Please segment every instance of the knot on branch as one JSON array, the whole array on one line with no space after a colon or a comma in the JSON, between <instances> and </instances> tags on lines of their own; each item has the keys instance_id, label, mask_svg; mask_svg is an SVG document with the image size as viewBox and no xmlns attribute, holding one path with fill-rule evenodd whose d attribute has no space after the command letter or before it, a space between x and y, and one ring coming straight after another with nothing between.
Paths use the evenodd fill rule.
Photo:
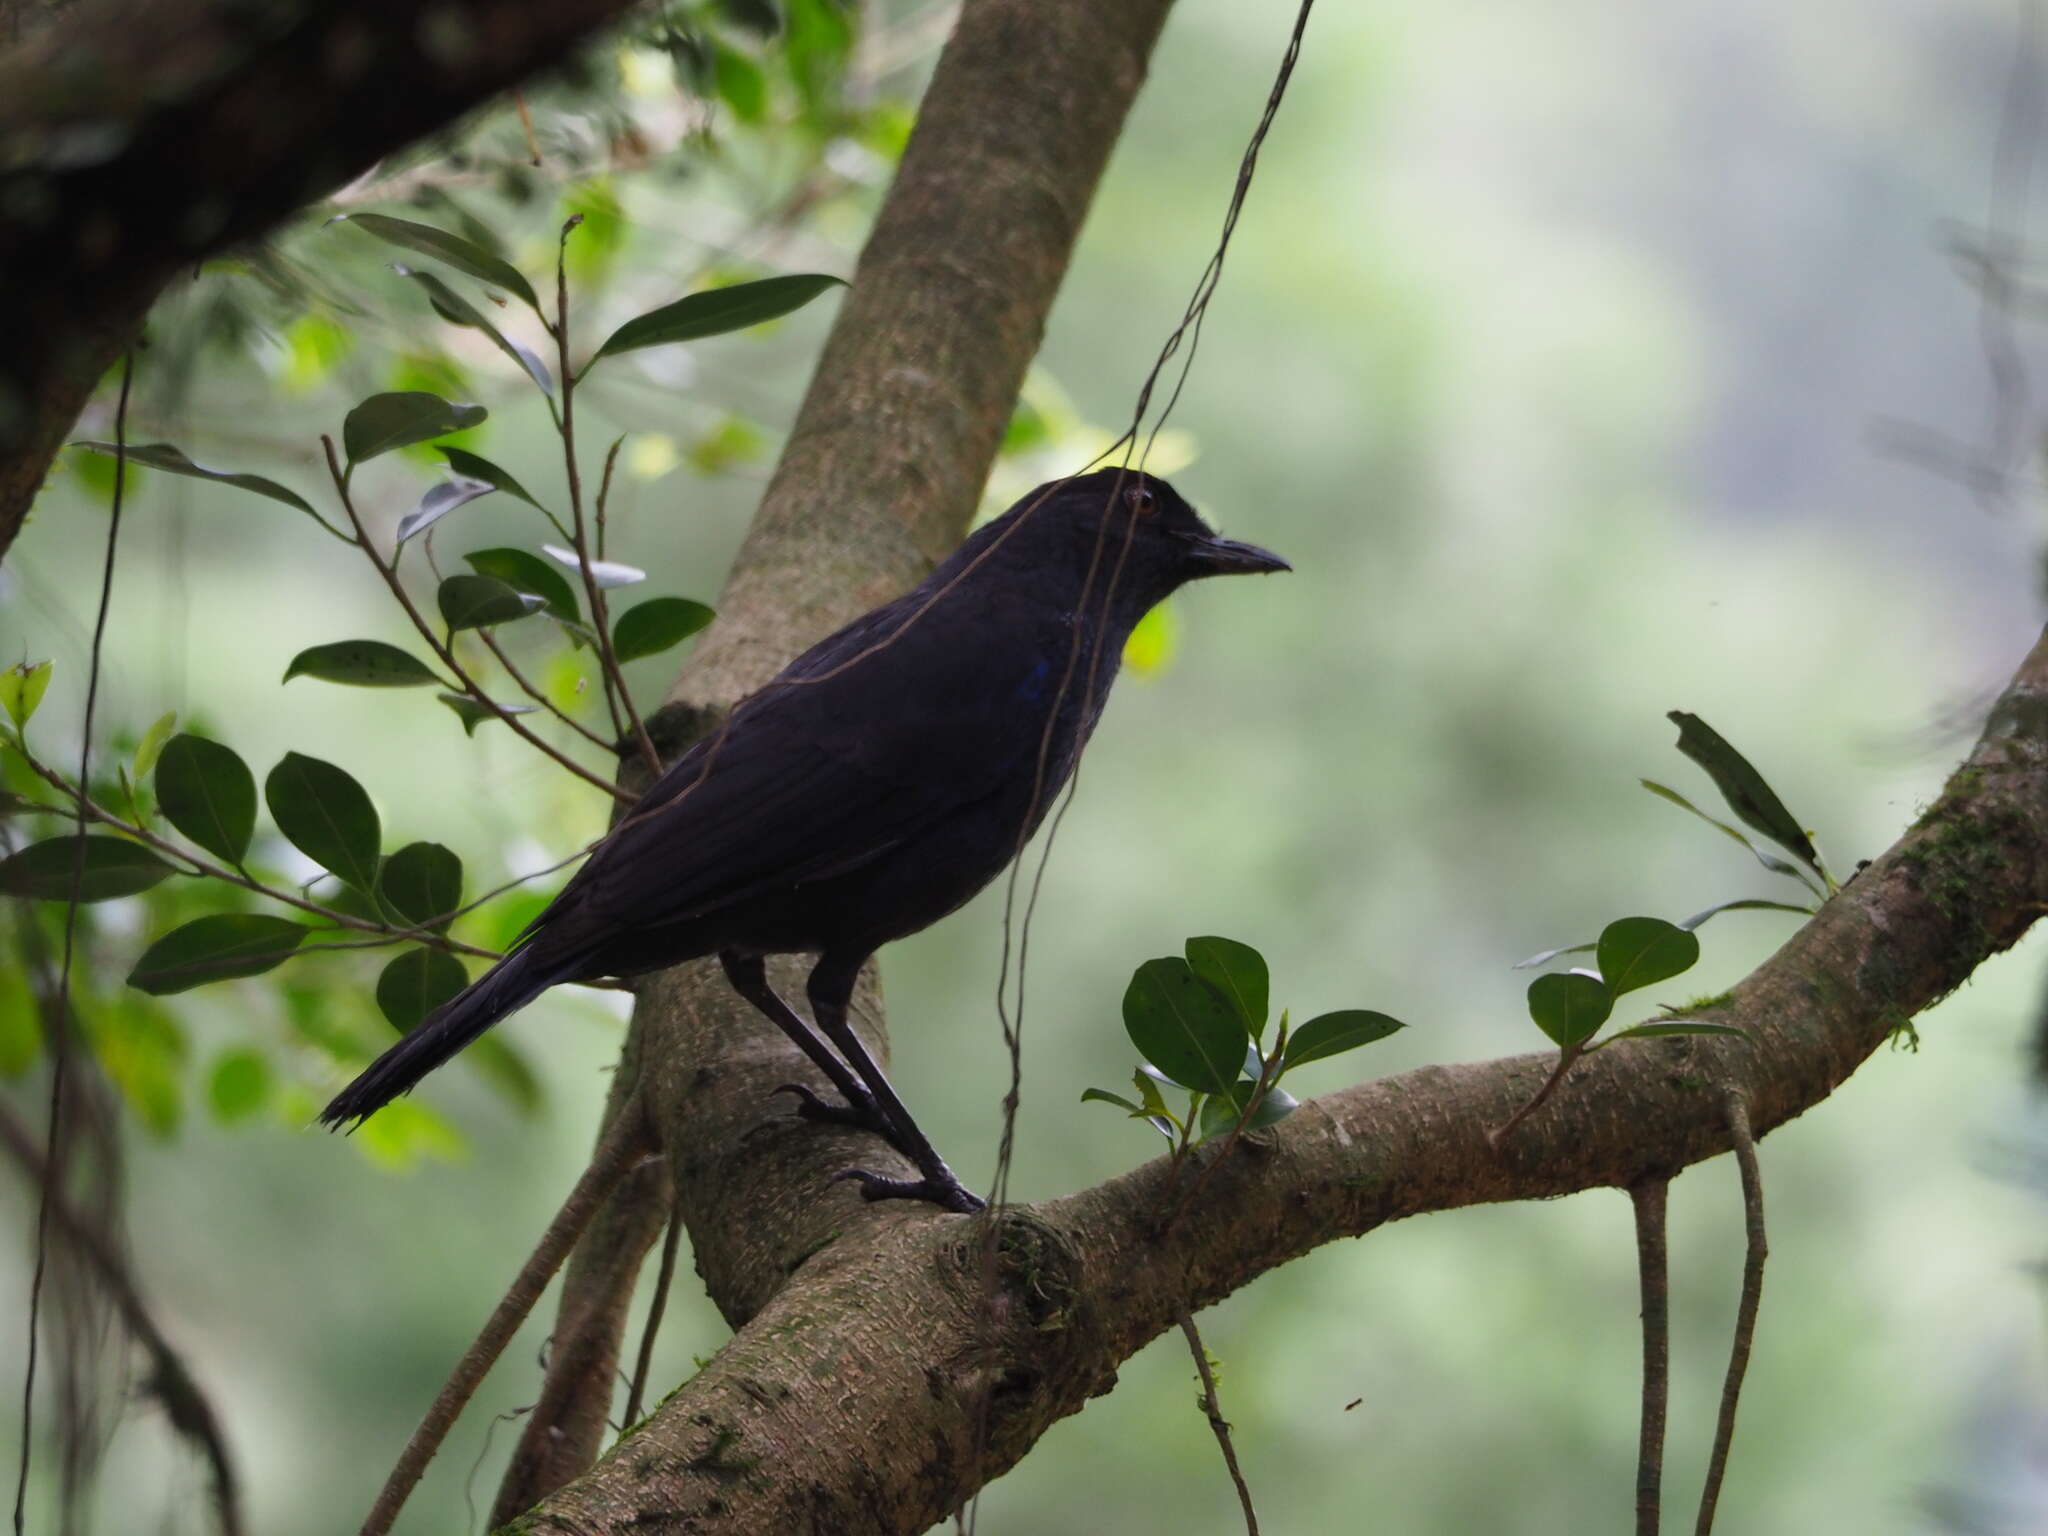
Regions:
<instances>
[{"instance_id":1,"label":"knot on branch","mask_svg":"<svg viewBox=\"0 0 2048 1536\"><path fill-rule=\"evenodd\" d=\"M1067 1235L1027 1210L1008 1207L966 1226L966 1230L945 1245L944 1270L948 1287L984 1308L999 1327L1042 1333L1063 1332L1076 1325L1083 1302L1081 1257Z\"/></svg>"}]
</instances>

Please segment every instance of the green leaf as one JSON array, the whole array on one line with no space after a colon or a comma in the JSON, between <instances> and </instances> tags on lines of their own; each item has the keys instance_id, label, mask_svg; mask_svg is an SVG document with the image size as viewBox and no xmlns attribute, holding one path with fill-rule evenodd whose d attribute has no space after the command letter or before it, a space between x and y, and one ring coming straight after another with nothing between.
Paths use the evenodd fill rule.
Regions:
<instances>
[{"instance_id":1,"label":"green leaf","mask_svg":"<svg viewBox=\"0 0 2048 1536\"><path fill-rule=\"evenodd\" d=\"M495 254L472 242L431 226L374 213L350 213L338 217L387 242L436 258L459 271L517 296L538 312L540 304L531 285L520 272Z\"/></svg>"},{"instance_id":2,"label":"green leaf","mask_svg":"<svg viewBox=\"0 0 2048 1536\"><path fill-rule=\"evenodd\" d=\"M1698 716L1682 711L1672 711L1666 716L1680 727L1678 749L1708 772L1739 820L1791 852L1808 865L1818 869L1818 853L1807 834L1755 767Z\"/></svg>"},{"instance_id":3,"label":"green leaf","mask_svg":"<svg viewBox=\"0 0 2048 1536\"><path fill-rule=\"evenodd\" d=\"M1199 1103L1191 1108L1197 1129L1197 1141L1205 1142L1227 1134L1236 1124L1239 1117L1237 1107L1230 1097L1221 1093L1198 1096Z\"/></svg>"},{"instance_id":4,"label":"green leaf","mask_svg":"<svg viewBox=\"0 0 2048 1536\"><path fill-rule=\"evenodd\" d=\"M1717 904L1692 915L1678 925L1682 929L1693 931L1715 916L1723 912L1737 910L1772 910L1810 917L1816 909L1762 899L1738 899Z\"/></svg>"},{"instance_id":5,"label":"green leaf","mask_svg":"<svg viewBox=\"0 0 2048 1536\"><path fill-rule=\"evenodd\" d=\"M1825 893L1798 867L1761 847L1739 829L1704 812L1682 795L1659 782L1644 778L1638 781L1645 789L1691 813L1745 848L1769 871L1799 880L1819 898L1825 899Z\"/></svg>"},{"instance_id":6,"label":"green leaf","mask_svg":"<svg viewBox=\"0 0 2048 1536\"><path fill-rule=\"evenodd\" d=\"M1228 1092L1209 1096L1203 1102L1201 1116L1202 1139L1207 1140L1228 1132L1245 1118L1245 1110L1258 1086L1255 1082L1239 1080ZM1299 1108L1299 1100L1293 1095L1276 1086L1269 1089L1245 1123L1246 1132L1257 1131L1277 1123Z\"/></svg>"},{"instance_id":7,"label":"green leaf","mask_svg":"<svg viewBox=\"0 0 2048 1536\"><path fill-rule=\"evenodd\" d=\"M545 510L514 476L493 462L465 449L443 444L436 449L456 473L463 478L481 481L538 509Z\"/></svg>"},{"instance_id":8,"label":"green leaf","mask_svg":"<svg viewBox=\"0 0 2048 1536\"><path fill-rule=\"evenodd\" d=\"M437 601L444 621L451 630L486 627L523 618L541 609L545 604L540 596L520 593L508 584L494 577L480 574L457 574L445 578L437 590Z\"/></svg>"},{"instance_id":9,"label":"green leaf","mask_svg":"<svg viewBox=\"0 0 2048 1536\"><path fill-rule=\"evenodd\" d=\"M301 496L279 483L257 475L208 469L195 463L178 448L168 443L128 445L125 450L126 461L160 471L209 481L245 490L316 516L315 509ZM84 440L69 445L112 456L118 454L117 444L101 441Z\"/></svg>"},{"instance_id":10,"label":"green leaf","mask_svg":"<svg viewBox=\"0 0 2048 1536\"><path fill-rule=\"evenodd\" d=\"M1269 977L1267 964L1260 952L1250 945L1226 937L1208 936L1187 938L1183 947L1190 968L1231 1002L1251 1039L1262 1040L1269 1007Z\"/></svg>"},{"instance_id":11,"label":"green leaf","mask_svg":"<svg viewBox=\"0 0 2048 1536\"><path fill-rule=\"evenodd\" d=\"M764 72L746 55L732 48L714 44L715 81L718 94L740 122L756 125L765 119L767 107L767 82Z\"/></svg>"},{"instance_id":12,"label":"green leaf","mask_svg":"<svg viewBox=\"0 0 2048 1536\"><path fill-rule=\"evenodd\" d=\"M646 600L621 614L614 627L612 648L619 663L663 652L701 630L713 620L716 611L701 603L679 597L664 597Z\"/></svg>"},{"instance_id":13,"label":"green leaf","mask_svg":"<svg viewBox=\"0 0 2048 1536\"><path fill-rule=\"evenodd\" d=\"M341 684L368 687L405 687L437 684L442 681L430 668L408 652L384 642L368 639L356 639L315 646L300 652L289 665L282 681L303 675Z\"/></svg>"},{"instance_id":14,"label":"green leaf","mask_svg":"<svg viewBox=\"0 0 2048 1536\"><path fill-rule=\"evenodd\" d=\"M128 975L127 984L152 995L169 995L213 982L262 974L289 958L310 932L304 925L278 917L259 914L216 914L185 923L152 943Z\"/></svg>"},{"instance_id":15,"label":"green leaf","mask_svg":"<svg viewBox=\"0 0 2048 1536\"><path fill-rule=\"evenodd\" d=\"M580 623L580 609L568 579L537 555L515 548L495 548L472 552L464 557L478 574L497 578L518 591L539 597L549 615L568 623Z\"/></svg>"},{"instance_id":16,"label":"green leaf","mask_svg":"<svg viewBox=\"0 0 2048 1536\"><path fill-rule=\"evenodd\" d=\"M1405 1027L1404 1023L1380 1012L1369 1010L1339 1010L1313 1017L1293 1029L1288 1041L1284 1068L1290 1071L1308 1062L1348 1051L1383 1039Z\"/></svg>"},{"instance_id":17,"label":"green leaf","mask_svg":"<svg viewBox=\"0 0 2048 1536\"><path fill-rule=\"evenodd\" d=\"M1139 1094L1144 1111L1149 1115L1172 1120L1173 1116L1159 1088L1164 1077L1148 1065L1133 1071L1133 1082Z\"/></svg>"},{"instance_id":18,"label":"green leaf","mask_svg":"<svg viewBox=\"0 0 2048 1536\"><path fill-rule=\"evenodd\" d=\"M0 705L18 730L24 727L35 712L46 691L52 675L53 663L47 660L35 663L19 662L0 672Z\"/></svg>"},{"instance_id":19,"label":"green leaf","mask_svg":"<svg viewBox=\"0 0 2048 1536\"><path fill-rule=\"evenodd\" d=\"M1136 969L1122 1001L1126 1031L1141 1055L1178 1084L1206 1092L1222 1092L1238 1079L1249 1035L1234 1006L1210 984L1198 977L1181 957L1149 959Z\"/></svg>"},{"instance_id":20,"label":"green leaf","mask_svg":"<svg viewBox=\"0 0 2048 1536\"><path fill-rule=\"evenodd\" d=\"M381 823L367 793L351 775L335 765L291 751L267 776L264 796L279 830L300 851L359 891L373 892L379 868Z\"/></svg>"},{"instance_id":21,"label":"green leaf","mask_svg":"<svg viewBox=\"0 0 2048 1536\"><path fill-rule=\"evenodd\" d=\"M147 728L136 748L133 763L133 773L137 781L146 780L154 770L164 746L175 726L178 713L174 710L162 714Z\"/></svg>"},{"instance_id":22,"label":"green leaf","mask_svg":"<svg viewBox=\"0 0 2048 1536\"><path fill-rule=\"evenodd\" d=\"M718 288L694 294L626 322L605 341L591 360L645 347L692 340L746 328L794 312L834 286L845 286L842 279L822 273L783 276Z\"/></svg>"},{"instance_id":23,"label":"green leaf","mask_svg":"<svg viewBox=\"0 0 2048 1536\"><path fill-rule=\"evenodd\" d=\"M1701 951L1695 934L1655 917L1626 917L1607 924L1598 941L1597 964L1611 1000L1679 974L1697 964Z\"/></svg>"},{"instance_id":24,"label":"green leaf","mask_svg":"<svg viewBox=\"0 0 2048 1536\"><path fill-rule=\"evenodd\" d=\"M387 1020L402 1034L417 1027L432 1011L462 991L467 984L467 974L459 959L442 951L422 947L409 950L387 963L376 984L376 999Z\"/></svg>"},{"instance_id":25,"label":"green leaf","mask_svg":"<svg viewBox=\"0 0 2048 1536\"><path fill-rule=\"evenodd\" d=\"M450 512L498 489L487 482L479 480L457 479L433 485L422 497L415 509L400 520L395 534L396 544L402 545L411 538L430 527Z\"/></svg>"},{"instance_id":26,"label":"green leaf","mask_svg":"<svg viewBox=\"0 0 2048 1536\"><path fill-rule=\"evenodd\" d=\"M485 420L488 413L481 405L451 402L428 391L411 390L380 393L369 397L350 411L344 421L343 438L347 458L353 466L383 453L471 427Z\"/></svg>"},{"instance_id":27,"label":"green leaf","mask_svg":"<svg viewBox=\"0 0 2048 1536\"><path fill-rule=\"evenodd\" d=\"M1545 964L1563 955L1593 952L1597 946L1595 940L1554 948L1537 953L1515 963L1511 968L1516 969L1531 968Z\"/></svg>"},{"instance_id":28,"label":"green leaf","mask_svg":"<svg viewBox=\"0 0 2048 1536\"><path fill-rule=\"evenodd\" d=\"M473 737L477 726L486 722L501 719L503 714L517 715L535 712L540 706L531 704L501 705L495 710L484 707L469 695L443 691L435 696L462 720L466 734Z\"/></svg>"},{"instance_id":29,"label":"green leaf","mask_svg":"<svg viewBox=\"0 0 2048 1536\"><path fill-rule=\"evenodd\" d=\"M546 393L553 393L552 377L538 355L508 338L481 312L434 274L420 271L400 263L392 265L394 271L419 283L427 292L430 304L441 317L457 325L480 330Z\"/></svg>"},{"instance_id":30,"label":"green leaf","mask_svg":"<svg viewBox=\"0 0 2048 1536\"><path fill-rule=\"evenodd\" d=\"M141 845L117 837L95 834L68 834L32 844L0 861L0 895L68 902L73 892L81 844L84 852L84 876L77 888L80 902L95 902L138 894L178 871L175 867Z\"/></svg>"},{"instance_id":31,"label":"green leaf","mask_svg":"<svg viewBox=\"0 0 2048 1536\"><path fill-rule=\"evenodd\" d=\"M232 1124L246 1119L260 1111L271 1095L274 1081L269 1063L260 1053L244 1047L231 1049L217 1057L208 1078L207 1095L216 1119L223 1124Z\"/></svg>"},{"instance_id":32,"label":"green leaf","mask_svg":"<svg viewBox=\"0 0 2048 1536\"><path fill-rule=\"evenodd\" d=\"M452 914L462 903L462 864L458 855L441 844L423 841L407 844L384 861L378 879L378 896L392 913L412 927L445 931Z\"/></svg>"},{"instance_id":33,"label":"green leaf","mask_svg":"<svg viewBox=\"0 0 2048 1536\"><path fill-rule=\"evenodd\" d=\"M1597 979L1575 972L1545 974L1534 979L1527 992L1528 1010L1536 1023L1558 1046L1568 1048L1583 1043L1606 1021L1612 1010L1612 998L1606 986Z\"/></svg>"},{"instance_id":34,"label":"green leaf","mask_svg":"<svg viewBox=\"0 0 2048 1536\"><path fill-rule=\"evenodd\" d=\"M239 867L247 852L255 824L256 792L253 775L237 753L223 745L189 733L174 736L163 748L154 774L159 810L175 829L208 851Z\"/></svg>"},{"instance_id":35,"label":"green leaf","mask_svg":"<svg viewBox=\"0 0 2048 1536\"><path fill-rule=\"evenodd\" d=\"M1746 1031L1732 1026L1704 1023L1681 1022L1677 1023L1646 1023L1618 1031L1611 1039L1652 1038L1691 1035L1720 1035L1748 1039Z\"/></svg>"},{"instance_id":36,"label":"green leaf","mask_svg":"<svg viewBox=\"0 0 2048 1536\"><path fill-rule=\"evenodd\" d=\"M1143 1118L1148 1114L1143 1107L1120 1095L1107 1090L1096 1088L1088 1088L1081 1096L1081 1102L1098 1101L1112 1104L1126 1111L1134 1117Z\"/></svg>"}]
</instances>

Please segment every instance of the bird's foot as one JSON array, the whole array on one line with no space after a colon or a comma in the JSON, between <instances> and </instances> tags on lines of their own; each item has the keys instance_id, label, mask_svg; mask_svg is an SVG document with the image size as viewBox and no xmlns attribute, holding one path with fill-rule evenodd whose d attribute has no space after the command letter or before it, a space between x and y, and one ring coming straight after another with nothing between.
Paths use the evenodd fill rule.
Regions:
<instances>
[{"instance_id":1,"label":"bird's foot","mask_svg":"<svg viewBox=\"0 0 2048 1536\"><path fill-rule=\"evenodd\" d=\"M800 1118L816 1123L848 1126L870 1132L895 1145L897 1135L895 1128L872 1098L866 1095L840 1104L827 1100L802 1083L785 1083L772 1091L776 1094L789 1093L798 1099L797 1113Z\"/></svg>"},{"instance_id":2,"label":"bird's foot","mask_svg":"<svg viewBox=\"0 0 2048 1536\"><path fill-rule=\"evenodd\" d=\"M986 1208L986 1202L969 1190L942 1163L919 1179L905 1179L886 1176L864 1169L848 1169L836 1175L836 1179L859 1182L863 1199L871 1202L893 1199L914 1199L928 1202L947 1210L971 1215Z\"/></svg>"}]
</instances>

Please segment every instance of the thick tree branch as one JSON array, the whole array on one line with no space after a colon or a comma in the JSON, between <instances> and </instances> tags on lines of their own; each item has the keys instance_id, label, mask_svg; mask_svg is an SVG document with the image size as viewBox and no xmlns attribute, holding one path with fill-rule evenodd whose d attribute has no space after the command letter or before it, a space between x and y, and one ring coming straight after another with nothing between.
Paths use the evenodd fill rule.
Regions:
<instances>
[{"instance_id":1,"label":"thick tree branch","mask_svg":"<svg viewBox=\"0 0 2048 1536\"><path fill-rule=\"evenodd\" d=\"M1419 1213L1603 1187L1628 1188L1730 1149L1727 1095L1739 1092L1759 1136L1822 1101L1897 1029L2019 938L2048 904L2048 636L2043 636L1993 711L1982 738L1933 808L1710 1013L1748 1035L1619 1043L1582 1063L1558 1097L1497 1152L1485 1134L1531 1094L1553 1063L1549 1054L1415 1071L1328 1095L1245 1143L1217 1169L1203 1200L1162 1237L1153 1218L1172 1177L1165 1158L1072 1197L1004 1214L999 1240L1000 1293L992 1302L980 1286L981 1223L919 1212L877 1212L806 1263L717 1357L604 1460L513 1529L579 1532L922 1531L1022 1455L1047 1427L1113 1384L1116 1366L1188 1307L1205 1305L1324 1243ZM987 1454L974 1455L978 1403L993 1390Z\"/></svg>"},{"instance_id":2,"label":"thick tree branch","mask_svg":"<svg viewBox=\"0 0 2048 1536\"><path fill-rule=\"evenodd\" d=\"M424 8L407 0L304 0L262 6L231 0L165 0L141 8L125 0L81 0L65 17L0 57L0 331L9 341L0 352L0 556L10 546L53 457L98 379L133 337L156 296L179 270L271 228L376 162L535 72L562 63L580 39L627 9L630 0L457 0Z\"/></svg>"},{"instance_id":3,"label":"thick tree branch","mask_svg":"<svg viewBox=\"0 0 2048 1536\"><path fill-rule=\"evenodd\" d=\"M719 615L672 694L668 714L703 729L818 636L915 583L964 533L1103 169L1171 0L979 0L964 9L925 95L918 120L773 479L719 601ZM803 1259L861 1216L859 1195L830 1175L877 1154L872 1140L797 1121L773 1090L813 1069L704 962L651 979L643 989L629 1049L665 1143L699 1272L729 1319L750 1317ZM669 1193L644 1180L614 1201L565 1282L561 1315L580 1319L591 1358L616 1359L633 1278L669 1211ZM497 1505L501 1515L537 1500L596 1457L612 1384L558 1354ZM887 1061L872 976L854 999L873 1051ZM778 961L770 973L787 995L802 996L800 966Z\"/></svg>"}]
</instances>

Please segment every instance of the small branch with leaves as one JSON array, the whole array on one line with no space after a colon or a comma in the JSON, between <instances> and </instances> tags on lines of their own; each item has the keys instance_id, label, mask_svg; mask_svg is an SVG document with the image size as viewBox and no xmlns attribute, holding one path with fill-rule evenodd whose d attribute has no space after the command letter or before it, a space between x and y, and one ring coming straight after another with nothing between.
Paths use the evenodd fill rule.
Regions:
<instances>
[{"instance_id":1,"label":"small branch with leaves","mask_svg":"<svg viewBox=\"0 0 2048 1536\"><path fill-rule=\"evenodd\" d=\"M1516 963L1518 969L1544 965L1563 956L1593 952L1597 966L1538 976L1528 988L1527 1007L1536 1025L1560 1048L1556 1067L1537 1092L1489 1136L1496 1147L1550 1098L1578 1060L1619 1040L1743 1033L1732 1027L1690 1017L1709 1010L1719 999L1705 998L1595 1040L1622 995L1682 975L1699 961L1701 950L1695 931L1722 912L1769 909L1808 917L1841 888L1826 866L1812 838L1753 765L1698 716L1674 710L1668 717L1680 727L1678 749L1705 769L1738 819L1793 855L1794 864L1768 851L1742 830L1705 813L1679 793L1654 780L1640 780L1644 788L1696 816L1749 850L1770 871L1798 882L1812 900L1798 904L1760 898L1741 898L1713 904L1676 924L1651 916L1624 917L1609 924L1597 939L1547 950Z\"/></svg>"},{"instance_id":2,"label":"small branch with leaves","mask_svg":"<svg viewBox=\"0 0 2048 1536\"><path fill-rule=\"evenodd\" d=\"M289 507L362 554L432 659L376 638L341 639L299 651L282 675L378 689L432 688L468 731L495 721L578 781L627 806L637 797L573 757L525 716L617 757L636 750L652 774L661 766L623 673L625 663L672 649L712 622L710 607L683 597L654 597L610 618L606 591L647 579L643 569L603 559L586 522L574 428L574 387L608 356L745 329L796 310L841 282L818 274L764 278L690 295L618 326L578 368L571 364L567 264L558 262L552 316L523 272L480 244L444 229L372 212L351 212L338 219L441 270L394 263L392 269L446 323L483 333L544 396L559 434L569 516L560 516L499 465L446 439L484 423L487 409L420 389L375 393L348 410L337 437L320 438L339 521L290 486L263 475L202 466L174 444L77 443L135 466L218 485ZM155 939L127 975L131 986L158 995L270 971L298 955L336 948L406 946L378 975L376 1001L393 1027L407 1031L469 984L460 956L497 960L500 951L451 936L448 926L464 913L462 858L441 843L419 842L385 853L380 819L367 789L342 767L292 751L265 776L261 796L279 835L336 882L336 894L318 899L253 866L258 802L256 778L233 748L160 719L116 771L111 791L72 782L33 755L25 731L52 678L49 662L0 671L0 703L12 723L0 739L32 777L58 792L62 807L47 807L12 789L5 809L35 816L71 811L103 830L35 841L0 862L0 893L64 901L75 866L86 902L143 894L175 874L217 882L288 908L294 916L226 910L180 923ZM432 537L449 515L496 492L529 507L562 542L469 551L466 571L436 576L431 603L415 597L401 568L408 543ZM538 617L596 660L612 732L602 736L517 665L506 629ZM359 472L374 459L434 444L453 476L430 487L398 522L387 553L362 504ZM560 377L489 312L509 299L524 305L554 344ZM528 704L495 699L480 669L495 663ZM601 546L617 443L612 444L596 509L596 543ZM465 278L482 285L489 300L473 301L454 285ZM337 943L317 942L323 931L362 936ZM579 220L562 228L564 252Z\"/></svg>"}]
</instances>

